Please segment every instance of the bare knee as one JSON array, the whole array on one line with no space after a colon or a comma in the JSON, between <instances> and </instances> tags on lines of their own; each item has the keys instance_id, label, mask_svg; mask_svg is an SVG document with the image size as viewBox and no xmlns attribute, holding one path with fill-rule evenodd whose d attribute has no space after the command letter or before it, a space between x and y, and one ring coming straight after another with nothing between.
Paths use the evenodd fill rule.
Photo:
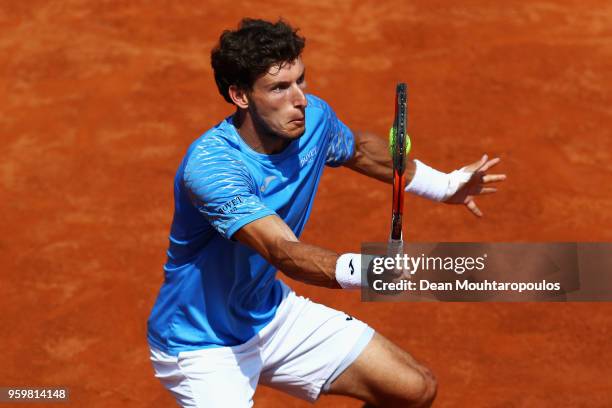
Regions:
<instances>
[{"instance_id":1,"label":"bare knee","mask_svg":"<svg viewBox=\"0 0 612 408\"><path fill-rule=\"evenodd\" d=\"M430 370L419 363L408 353L404 351L383 337L377 334L356 361L332 383L330 393L350 396L366 402L372 406L383 407L408 407L419 408L431 406L436 396L437 388L437 382Z\"/></svg>"},{"instance_id":2,"label":"bare knee","mask_svg":"<svg viewBox=\"0 0 612 408\"><path fill-rule=\"evenodd\" d=\"M437 381L434 375L429 369L425 367L420 367L421 376L421 380L419 386L417 397L414 402L414 407L430 407L435 399L437 392Z\"/></svg>"},{"instance_id":3,"label":"bare knee","mask_svg":"<svg viewBox=\"0 0 612 408\"><path fill-rule=\"evenodd\" d=\"M431 406L437 394L437 380L431 371L427 367L420 366L415 371L415 367L411 367L411 374L401 377L401 393L390 398L384 398L384 403L380 406L397 407L424 408Z\"/></svg>"}]
</instances>

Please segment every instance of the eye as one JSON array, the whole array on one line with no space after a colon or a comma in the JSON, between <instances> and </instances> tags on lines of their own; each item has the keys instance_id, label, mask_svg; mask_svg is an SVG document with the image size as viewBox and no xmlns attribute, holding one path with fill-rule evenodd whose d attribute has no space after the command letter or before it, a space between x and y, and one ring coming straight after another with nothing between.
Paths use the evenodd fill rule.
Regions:
<instances>
[{"instance_id":1,"label":"eye","mask_svg":"<svg viewBox=\"0 0 612 408\"><path fill-rule=\"evenodd\" d=\"M289 86L288 84L280 83L281 84L274 85L271 90L273 91L271 92L279 93L287 89Z\"/></svg>"}]
</instances>

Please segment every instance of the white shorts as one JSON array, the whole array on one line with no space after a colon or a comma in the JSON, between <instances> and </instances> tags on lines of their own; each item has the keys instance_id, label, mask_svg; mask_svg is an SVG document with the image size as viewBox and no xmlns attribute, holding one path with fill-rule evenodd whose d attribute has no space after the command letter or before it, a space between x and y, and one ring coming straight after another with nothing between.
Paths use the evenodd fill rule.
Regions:
<instances>
[{"instance_id":1,"label":"white shorts","mask_svg":"<svg viewBox=\"0 0 612 408\"><path fill-rule=\"evenodd\" d=\"M343 313L316 303L297 295L284 285L283 299L273 320L256 335L245 343L237 346L205 349L181 352L175 357L151 347L151 358L156 376L173 395L180 406L213 408L222 407L252 407L254 391L258 383L264 384L313 403L329 386L359 355L373 337L374 330L362 322Z\"/></svg>"}]
</instances>

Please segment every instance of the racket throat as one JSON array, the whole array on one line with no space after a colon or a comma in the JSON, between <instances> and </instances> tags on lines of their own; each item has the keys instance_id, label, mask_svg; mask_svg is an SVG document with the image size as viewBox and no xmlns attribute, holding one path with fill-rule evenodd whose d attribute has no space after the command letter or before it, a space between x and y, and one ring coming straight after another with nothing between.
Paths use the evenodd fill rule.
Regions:
<instances>
[{"instance_id":1,"label":"racket throat","mask_svg":"<svg viewBox=\"0 0 612 408\"><path fill-rule=\"evenodd\" d=\"M400 214L399 219L394 218L393 221L392 229L390 237L390 241L396 241L400 242L403 240L403 236L401 222L401 216Z\"/></svg>"},{"instance_id":2,"label":"racket throat","mask_svg":"<svg viewBox=\"0 0 612 408\"><path fill-rule=\"evenodd\" d=\"M391 240L401 241L403 236L402 228L404 199L404 192L403 188L405 184L405 175L396 173L394 176L393 190L392 211Z\"/></svg>"}]
</instances>

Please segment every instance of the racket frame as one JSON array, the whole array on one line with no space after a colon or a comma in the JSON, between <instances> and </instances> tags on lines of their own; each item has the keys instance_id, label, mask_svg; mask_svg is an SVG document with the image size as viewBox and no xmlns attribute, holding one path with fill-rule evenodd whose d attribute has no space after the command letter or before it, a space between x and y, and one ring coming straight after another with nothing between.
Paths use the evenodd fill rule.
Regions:
<instances>
[{"instance_id":1,"label":"racket frame","mask_svg":"<svg viewBox=\"0 0 612 408\"><path fill-rule=\"evenodd\" d=\"M407 85L404 83L399 83L396 88L395 103L395 116L393 126L394 138L392 138L394 143L391 147L393 167L393 189L392 210L391 231L389 243L395 246L403 244L403 230L402 225L403 217L404 195L404 188L406 181L405 174L407 154L406 149L407 127Z\"/></svg>"}]
</instances>

